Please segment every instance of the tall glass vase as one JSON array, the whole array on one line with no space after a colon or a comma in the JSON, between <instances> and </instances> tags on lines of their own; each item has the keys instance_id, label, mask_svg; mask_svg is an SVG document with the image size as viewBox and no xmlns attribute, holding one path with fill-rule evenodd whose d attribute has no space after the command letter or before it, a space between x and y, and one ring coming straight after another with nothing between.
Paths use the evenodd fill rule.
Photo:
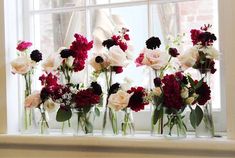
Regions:
<instances>
[{"instance_id":1,"label":"tall glass vase","mask_svg":"<svg viewBox=\"0 0 235 158\"><path fill-rule=\"evenodd\" d=\"M93 130L94 130L93 126L95 117L93 108L91 109L87 112L86 112L81 109L74 110L75 123L73 127L74 127L74 134L75 136L82 135L93 135Z\"/></svg>"},{"instance_id":2,"label":"tall glass vase","mask_svg":"<svg viewBox=\"0 0 235 158\"><path fill-rule=\"evenodd\" d=\"M35 113L34 108L28 108L24 106L24 103L23 103L21 115L22 120L21 133L24 134L31 134L35 132L36 124L35 117ZM25 88L24 93L24 97L23 102L27 96L28 97L31 94L32 90L31 91L32 77L32 71L29 71L29 72L23 75L24 77L25 84L24 85Z\"/></svg>"},{"instance_id":3,"label":"tall glass vase","mask_svg":"<svg viewBox=\"0 0 235 158\"><path fill-rule=\"evenodd\" d=\"M133 118L132 111L130 108L126 108L122 110L122 124L121 122L122 135L126 136L127 135L132 135L132 137L135 133L135 129L134 122Z\"/></svg>"},{"instance_id":4,"label":"tall glass vase","mask_svg":"<svg viewBox=\"0 0 235 158\"><path fill-rule=\"evenodd\" d=\"M203 113L203 117L201 123L196 127L195 131L196 137L206 137L211 138L209 137L214 137L214 125L212 113L212 104L211 100L212 99L208 100L206 104L199 107L202 109ZM199 71L200 73L201 78L203 78L203 81L207 83L207 84L211 89L211 76L210 69L204 69L203 71ZM211 90L212 92L212 89Z\"/></svg>"},{"instance_id":5,"label":"tall glass vase","mask_svg":"<svg viewBox=\"0 0 235 158\"><path fill-rule=\"evenodd\" d=\"M103 125L102 130L102 134L105 135L118 135L119 133L118 127L117 116L117 112L112 109L111 108L106 106L104 112Z\"/></svg>"},{"instance_id":6,"label":"tall glass vase","mask_svg":"<svg viewBox=\"0 0 235 158\"><path fill-rule=\"evenodd\" d=\"M174 113L170 114L167 114L167 118L168 120L164 125L164 136L167 138L172 139L176 139L185 138L186 136L186 132L187 130L185 124L183 120L184 116L183 117L181 113L173 114Z\"/></svg>"}]
</instances>

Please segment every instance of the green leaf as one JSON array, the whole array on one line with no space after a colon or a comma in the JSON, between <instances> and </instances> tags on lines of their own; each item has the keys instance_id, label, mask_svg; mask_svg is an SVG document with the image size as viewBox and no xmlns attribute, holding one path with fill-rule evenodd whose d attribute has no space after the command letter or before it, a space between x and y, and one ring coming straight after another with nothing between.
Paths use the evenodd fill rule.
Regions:
<instances>
[{"instance_id":1,"label":"green leaf","mask_svg":"<svg viewBox=\"0 0 235 158\"><path fill-rule=\"evenodd\" d=\"M195 110L191 110L190 116L190 120L191 124L194 129L198 126L199 126L203 118L203 113L202 109L198 106L196 106Z\"/></svg>"},{"instance_id":2,"label":"green leaf","mask_svg":"<svg viewBox=\"0 0 235 158\"><path fill-rule=\"evenodd\" d=\"M72 117L72 113L71 109L67 109L61 108L57 111L56 120L59 122L63 122L68 120Z\"/></svg>"},{"instance_id":3,"label":"green leaf","mask_svg":"<svg viewBox=\"0 0 235 158\"><path fill-rule=\"evenodd\" d=\"M152 123L155 125L159 119L163 116L163 108L159 109L156 107L154 111L153 118L152 119Z\"/></svg>"},{"instance_id":4,"label":"green leaf","mask_svg":"<svg viewBox=\"0 0 235 158\"><path fill-rule=\"evenodd\" d=\"M100 116L100 112L99 108L95 107L95 112L96 116L100 117L98 116Z\"/></svg>"},{"instance_id":5,"label":"green leaf","mask_svg":"<svg viewBox=\"0 0 235 158\"><path fill-rule=\"evenodd\" d=\"M189 76L188 75L188 79L190 84L194 89L195 85L194 80Z\"/></svg>"},{"instance_id":6,"label":"green leaf","mask_svg":"<svg viewBox=\"0 0 235 158\"><path fill-rule=\"evenodd\" d=\"M203 82L203 77L197 84L195 87L195 89L197 89L201 87Z\"/></svg>"},{"instance_id":7,"label":"green leaf","mask_svg":"<svg viewBox=\"0 0 235 158\"><path fill-rule=\"evenodd\" d=\"M202 109L198 106L197 105L195 109L196 119L196 126L200 126L199 125L201 122L203 118L203 113Z\"/></svg>"}]
</instances>

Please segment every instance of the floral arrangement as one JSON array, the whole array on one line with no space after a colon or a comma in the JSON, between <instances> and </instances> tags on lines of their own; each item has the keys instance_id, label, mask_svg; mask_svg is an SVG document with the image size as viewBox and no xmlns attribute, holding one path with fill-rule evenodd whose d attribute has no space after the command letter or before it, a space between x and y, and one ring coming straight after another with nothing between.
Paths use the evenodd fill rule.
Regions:
<instances>
[{"instance_id":1,"label":"floral arrangement","mask_svg":"<svg viewBox=\"0 0 235 158\"><path fill-rule=\"evenodd\" d=\"M182 55L178 46L182 43L180 34L174 39L169 38L167 43L165 49L161 50L161 40L154 36L146 40L144 48L135 60L136 66L144 66L154 73L154 78L151 78L153 87L149 88L138 86L132 86L129 81L122 82L122 81L115 82L115 75L122 73L130 61L130 53L131 49L129 33L128 29L122 28L118 33L103 41L103 48L100 52L96 52L90 57L88 62L93 69L91 82L87 83L78 80L74 80L73 77L77 73L81 73L85 68L88 57L88 53L93 47L93 41L88 41L87 38L79 34L74 35L74 40L68 48L62 47L56 52L43 59L42 66L43 73L39 78L41 85L41 89L32 91L31 85L32 81L32 76L37 65L42 59L42 53L38 50L29 51L32 43L24 41L20 42L17 47L18 53L18 57L11 62L12 70L12 74L19 74L24 77L25 85L24 116L25 130L32 124L34 110L41 112L39 124L40 133L46 133L49 126L49 112L56 111L56 121L62 124L62 133L66 122L69 127L73 126L76 134L92 134L94 129L93 122L97 116L103 114L102 133L115 135L119 134L117 113L122 114L121 123L121 130L123 135L134 134L135 129L132 112L138 112L143 110L152 102L151 123L151 133L153 133L158 125L158 134L164 134L168 136L172 136L185 137L187 128L184 122L184 113L186 106L191 110L189 118L193 128L197 131L197 127L203 123L211 124L210 128L213 132L213 122L209 107L211 96L211 88L207 78L207 74L216 72L215 63L219 56L218 52L213 46L216 37L213 33L209 32L211 25L205 25L198 30L196 29L191 30L191 38L193 46ZM200 78L195 79L189 74L183 72L190 67L196 69L201 74ZM72 125L72 116L76 116L76 124ZM175 67L175 61L180 62L180 68ZM104 110L100 112L102 105Z\"/></svg>"}]
</instances>

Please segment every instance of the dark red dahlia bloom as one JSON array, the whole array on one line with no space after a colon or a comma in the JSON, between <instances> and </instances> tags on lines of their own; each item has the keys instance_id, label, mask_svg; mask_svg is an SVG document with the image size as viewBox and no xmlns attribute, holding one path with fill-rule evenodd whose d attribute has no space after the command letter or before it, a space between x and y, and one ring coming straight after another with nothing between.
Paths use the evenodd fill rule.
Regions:
<instances>
[{"instance_id":1,"label":"dark red dahlia bloom","mask_svg":"<svg viewBox=\"0 0 235 158\"><path fill-rule=\"evenodd\" d=\"M31 45L32 47L32 43L30 42L23 41L21 42L17 45L16 49L20 51L24 51L30 47Z\"/></svg>"},{"instance_id":2,"label":"dark red dahlia bloom","mask_svg":"<svg viewBox=\"0 0 235 158\"><path fill-rule=\"evenodd\" d=\"M119 66L113 66L112 69L116 74L122 73L123 71L123 67Z\"/></svg>"},{"instance_id":3,"label":"dark red dahlia bloom","mask_svg":"<svg viewBox=\"0 0 235 158\"><path fill-rule=\"evenodd\" d=\"M38 50L33 50L30 55L31 60L36 61L34 62L38 62L42 60L42 53Z\"/></svg>"},{"instance_id":4,"label":"dark red dahlia bloom","mask_svg":"<svg viewBox=\"0 0 235 158\"><path fill-rule=\"evenodd\" d=\"M216 72L215 65L215 64L214 60L212 60L207 58L202 62L199 61L201 60L196 61L196 62L193 67L193 68L197 69L203 74L209 71L210 72L213 74Z\"/></svg>"},{"instance_id":5,"label":"dark red dahlia bloom","mask_svg":"<svg viewBox=\"0 0 235 158\"><path fill-rule=\"evenodd\" d=\"M198 37L201 32L201 31L196 29L192 29L190 32L191 34L191 38L193 45L194 45L198 44L199 40L198 41Z\"/></svg>"},{"instance_id":6,"label":"dark red dahlia bloom","mask_svg":"<svg viewBox=\"0 0 235 158\"><path fill-rule=\"evenodd\" d=\"M47 74L48 75L43 74L43 75L39 77L40 82L41 80L41 85L44 86L49 86L47 87L52 86L57 86L58 84L58 77L54 75L51 73Z\"/></svg>"},{"instance_id":7,"label":"dark red dahlia bloom","mask_svg":"<svg viewBox=\"0 0 235 158\"><path fill-rule=\"evenodd\" d=\"M180 80L179 82L175 76L176 75L170 74L172 75L166 75L162 80L162 81L164 84L163 88L164 96L163 101L163 105L167 107L168 108L172 109L179 110L184 106L181 96L181 87Z\"/></svg>"},{"instance_id":8,"label":"dark red dahlia bloom","mask_svg":"<svg viewBox=\"0 0 235 158\"><path fill-rule=\"evenodd\" d=\"M74 100L76 104L76 108L84 108L88 106L90 106L90 107L94 105L94 104L98 104L100 101L100 96L94 93L92 89L85 89L87 90L82 90L77 93L74 97Z\"/></svg>"},{"instance_id":9,"label":"dark red dahlia bloom","mask_svg":"<svg viewBox=\"0 0 235 158\"><path fill-rule=\"evenodd\" d=\"M73 40L71 47L70 45L70 50L73 51L73 56L75 59L73 64L74 70L75 72L83 70L85 66L85 61L87 58L88 57L87 52L88 51L93 47L93 41L88 42L86 38L84 36L77 34L76 34L73 36L77 39L74 41Z\"/></svg>"},{"instance_id":10,"label":"dark red dahlia bloom","mask_svg":"<svg viewBox=\"0 0 235 158\"><path fill-rule=\"evenodd\" d=\"M148 96L147 95L147 93L146 93L144 88L142 87L136 87L138 88L132 87L131 89L127 91L129 94L133 93L131 97L130 98L128 105L128 107L130 107L133 111L137 112L141 110L144 110L145 105L146 105L150 104L148 102L144 100L144 97Z\"/></svg>"},{"instance_id":11,"label":"dark red dahlia bloom","mask_svg":"<svg viewBox=\"0 0 235 158\"><path fill-rule=\"evenodd\" d=\"M175 48L169 48L169 54L173 57L177 57L179 54L177 49Z\"/></svg>"},{"instance_id":12,"label":"dark red dahlia bloom","mask_svg":"<svg viewBox=\"0 0 235 158\"><path fill-rule=\"evenodd\" d=\"M207 101L211 99L211 95L210 97L211 92L210 88L207 84L206 82L203 82L201 86L197 89L196 88L196 92L195 90L196 94L200 95L199 96L197 99L198 104L201 105L205 105ZM198 81L195 81L196 85Z\"/></svg>"},{"instance_id":13,"label":"dark red dahlia bloom","mask_svg":"<svg viewBox=\"0 0 235 158\"><path fill-rule=\"evenodd\" d=\"M158 37L154 37L154 36L150 38L146 41L146 47L149 49L153 49L151 50L156 49L157 46L159 48L161 44L161 42L159 38Z\"/></svg>"}]
</instances>

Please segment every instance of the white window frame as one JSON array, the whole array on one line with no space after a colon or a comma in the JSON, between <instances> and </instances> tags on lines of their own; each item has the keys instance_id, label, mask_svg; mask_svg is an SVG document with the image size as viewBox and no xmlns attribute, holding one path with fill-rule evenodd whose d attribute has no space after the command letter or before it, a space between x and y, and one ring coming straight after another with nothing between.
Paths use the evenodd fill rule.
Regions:
<instances>
[{"instance_id":1,"label":"white window frame","mask_svg":"<svg viewBox=\"0 0 235 158\"><path fill-rule=\"evenodd\" d=\"M29 31L30 21L29 19L23 19L24 15L43 13L56 13L69 11L76 10L84 10L92 8L109 8L127 6L148 4L158 2L166 2L162 0L143 1L120 3L109 4L95 5L90 5L85 7L80 7L58 8L38 10L34 11L30 11L29 7L30 6L26 5L28 0L22 0L18 1L17 0L9 2L0 2L0 6L2 7L0 14L1 17L0 22L4 23L4 11L3 6L8 7L16 7L23 2L23 13L16 9L16 10L11 12L5 9L5 28L0 28L0 35L1 39L5 39L0 44L2 50L1 57L1 63L5 63L7 60L7 64L0 68L0 73L2 77L0 81L1 86L0 93L1 100L0 109L0 133L6 133L8 128L8 132L13 131L19 127L15 126L5 126L11 124L20 118L16 117L12 118L10 115L14 109L14 107L8 105L12 102L11 95L7 87L14 87L14 85L17 85L11 77L9 77L10 71L8 58L12 58L6 53L11 52L15 52L15 46L18 39L25 39L29 40L31 39ZM221 77L221 83L225 83L227 85L221 84L221 102L223 103L221 107L222 111L215 111L214 115L216 120L220 120L220 115L225 116L226 112L225 105L225 98L227 102L227 109L233 109L227 113L228 127L227 127L229 135L233 135L235 138L234 130L235 132L235 125L229 122L235 121L235 118L231 117L235 115L235 110L231 105L235 100L231 95L234 94L231 85L235 85L228 79L235 76L233 74L227 73L225 78ZM230 55L225 56L225 60L233 59L227 57L234 57L233 53L229 53L229 48L233 47L230 44L228 47L228 43L231 43L232 39L229 39L229 35L225 37L224 35L233 29L229 27L227 30L223 30L229 26L225 26L222 22L226 21L227 22L226 18L227 12L221 12L224 6L229 6L232 2L228 0L223 1L219 0L219 29L220 41L228 41L226 43L220 42L220 48L222 52L228 53ZM231 70L233 62L224 62L224 58L222 58L221 63L221 70ZM146 121L141 119L149 114L147 111L142 113L137 113L137 115L142 115L142 117L136 117L138 122L146 123ZM225 129L227 124L220 122L215 121L220 124L214 125L220 129ZM148 19L149 29L149 37L151 34L151 25L150 10L148 13L149 17ZM13 23L16 25L12 25L12 20L8 19L9 15L13 17L11 13L15 14L16 21ZM186 0L169 0L170 2L188 1ZM147 128L139 126L138 129L145 129ZM22 20L23 21L22 25L18 22ZM232 25L230 26L234 26L234 22L230 22ZM225 71L221 71L222 77ZM231 8L230 13L234 10ZM227 95L225 96L225 89ZM24 29L21 29L23 25ZM87 26L89 25L87 22ZM17 96L17 94L14 95Z\"/></svg>"}]
</instances>

